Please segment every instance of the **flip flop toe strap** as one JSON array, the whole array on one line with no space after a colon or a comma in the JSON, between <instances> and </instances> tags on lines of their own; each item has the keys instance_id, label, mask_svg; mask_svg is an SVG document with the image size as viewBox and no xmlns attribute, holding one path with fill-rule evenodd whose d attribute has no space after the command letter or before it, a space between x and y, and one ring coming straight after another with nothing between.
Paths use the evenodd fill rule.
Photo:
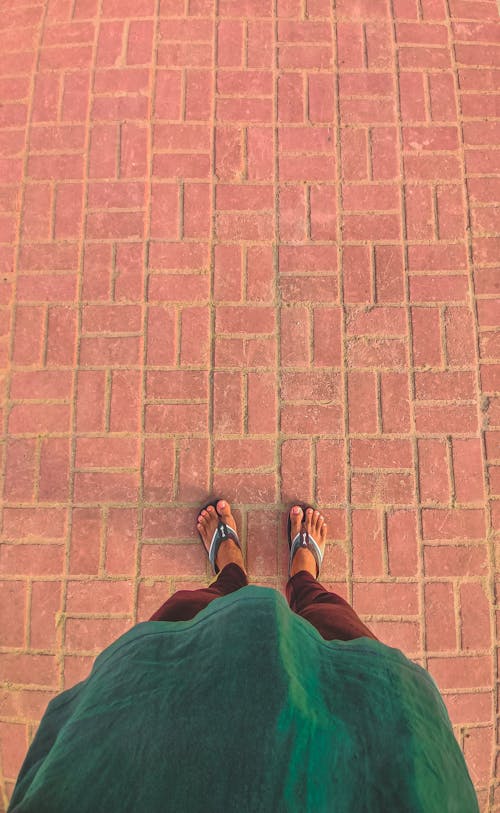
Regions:
<instances>
[{"instance_id":1,"label":"flip flop toe strap","mask_svg":"<svg viewBox=\"0 0 500 813\"><path fill-rule=\"evenodd\" d=\"M302 547L308 548L314 556L315 558L318 569L318 577L320 570L324 554L313 537L305 531L301 531L293 539L290 550L289 571L289 575L290 575L293 558L297 550Z\"/></svg>"},{"instance_id":2,"label":"flip flop toe strap","mask_svg":"<svg viewBox=\"0 0 500 813\"><path fill-rule=\"evenodd\" d=\"M233 539L241 550L240 542L236 532L225 523L219 522L218 526L213 535L210 546L209 553L209 559L215 572L219 572L215 562L220 544L228 539Z\"/></svg>"}]
</instances>

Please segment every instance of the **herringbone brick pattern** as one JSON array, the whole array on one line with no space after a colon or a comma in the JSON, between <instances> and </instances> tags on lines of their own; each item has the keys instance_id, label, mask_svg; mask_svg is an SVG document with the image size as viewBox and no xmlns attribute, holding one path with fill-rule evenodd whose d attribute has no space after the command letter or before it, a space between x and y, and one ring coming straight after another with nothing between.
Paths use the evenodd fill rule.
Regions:
<instances>
[{"instance_id":1,"label":"herringbone brick pattern","mask_svg":"<svg viewBox=\"0 0 500 813\"><path fill-rule=\"evenodd\" d=\"M494 579L500 548L500 306L499 144L500 30L496 0L85 0L0 0L3 30L0 57L0 287L3 516L0 555L0 739L5 803L47 700L87 675L96 653L179 588L206 585L211 577L193 525L197 508L209 493L223 494L236 504L252 582L284 589L287 561L283 514L293 500L318 501L332 531L322 581L347 597L376 634L428 668L442 691L485 811L500 810L497 631L500 581Z\"/></svg>"}]
</instances>

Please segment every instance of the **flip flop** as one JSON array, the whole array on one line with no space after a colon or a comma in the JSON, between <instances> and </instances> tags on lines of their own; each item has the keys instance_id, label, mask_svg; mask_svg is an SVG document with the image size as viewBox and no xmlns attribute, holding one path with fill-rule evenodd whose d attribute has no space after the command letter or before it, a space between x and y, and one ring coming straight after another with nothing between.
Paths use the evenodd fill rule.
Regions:
<instances>
[{"instance_id":1,"label":"flip flop","mask_svg":"<svg viewBox=\"0 0 500 813\"><path fill-rule=\"evenodd\" d=\"M305 547L309 549L315 558L318 570L316 577L318 580L320 573L324 554L319 547L315 539L303 529L291 540L291 519L289 510L288 515L288 523L287 530L290 553L288 576L290 578L292 563L295 554L298 549ZM312 506L297 503L302 509L304 517L307 508L311 508L315 510Z\"/></svg>"},{"instance_id":2,"label":"flip flop","mask_svg":"<svg viewBox=\"0 0 500 813\"><path fill-rule=\"evenodd\" d=\"M208 551L200 533L199 534L200 539L211 564L215 574L219 574L220 570L216 564L216 560L218 549L221 543L229 538L234 540L240 549L242 550L238 535L235 530L231 528L221 520L217 510L217 504L222 497L212 502L209 502L198 511L197 516L204 510L210 506L214 507L219 517L219 521L218 526L214 533L211 541L209 550Z\"/></svg>"}]
</instances>

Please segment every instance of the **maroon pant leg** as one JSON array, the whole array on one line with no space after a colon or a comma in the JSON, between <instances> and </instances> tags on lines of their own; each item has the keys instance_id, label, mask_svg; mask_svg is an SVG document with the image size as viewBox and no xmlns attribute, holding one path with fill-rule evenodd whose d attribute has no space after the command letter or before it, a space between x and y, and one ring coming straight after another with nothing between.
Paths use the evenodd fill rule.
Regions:
<instances>
[{"instance_id":1,"label":"maroon pant leg","mask_svg":"<svg viewBox=\"0 0 500 813\"><path fill-rule=\"evenodd\" d=\"M373 634L361 621L350 605L341 597L328 591L307 571L300 571L288 581L286 588L287 599L292 610L310 622L320 633L325 640L337 639L346 640L362 637L376 638ZM193 590L179 590L165 602L151 617L149 621L177 621L190 620L213 600L236 590L248 584L247 576L238 565L232 563L225 566L210 587Z\"/></svg>"},{"instance_id":2,"label":"maroon pant leg","mask_svg":"<svg viewBox=\"0 0 500 813\"><path fill-rule=\"evenodd\" d=\"M213 600L217 598L230 593L248 584L247 576L239 566L231 562L220 571L216 580L207 588L202 588L194 590L180 590L173 594L153 615L149 621L177 621L190 620Z\"/></svg>"},{"instance_id":3,"label":"maroon pant leg","mask_svg":"<svg viewBox=\"0 0 500 813\"><path fill-rule=\"evenodd\" d=\"M325 589L309 572L302 570L290 578L286 586L286 596L291 609L308 621L317 629L325 640L350 640L362 637L366 637L379 640L360 619L348 602L338 595Z\"/></svg>"}]
</instances>

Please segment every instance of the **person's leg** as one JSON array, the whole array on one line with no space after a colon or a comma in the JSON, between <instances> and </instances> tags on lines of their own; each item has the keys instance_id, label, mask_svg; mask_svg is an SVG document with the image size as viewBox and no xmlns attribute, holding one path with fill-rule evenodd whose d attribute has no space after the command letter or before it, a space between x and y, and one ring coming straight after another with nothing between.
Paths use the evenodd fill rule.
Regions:
<instances>
[{"instance_id":1,"label":"person's leg","mask_svg":"<svg viewBox=\"0 0 500 813\"><path fill-rule=\"evenodd\" d=\"M194 590L180 590L175 593L151 616L150 621L180 621L192 619L198 612L206 607L212 600L232 592L248 584L248 580L245 571L238 565L234 563L229 563L220 571L216 580L207 588L202 588Z\"/></svg>"},{"instance_id":2,"label":"person's leg","mask_svg":"<svg viewBox=\"0 0 500 813\"><path fill-rule=\"evenodd\" d=\"M149 621L175 621L190 620L209 603L220 596L230 593L248 584L248 580L241 550L232 539L228 539L221 543L217 551L216 564L219 569L218 578L207 588L202 588L195 590L184 590L178 591L165 602L153 615ZM197 529L208 552L210 544L220 519L236 531L236 523L231 513L230 505L224 501L218 501L217 510L211 505L198 516Z\"/></svg>"},{"instance_id":3,"label":"person's leg","mask_svg":"<svg viewBox=\"0 0 500 813\"><path fill-rule=\"evenodd\" d=\"M291 570L291 576L286 586L286 595L291 609L311 623L326 640L350 640L361 637L367 637L378 640L365 624L361 621L355 611L343 598L332 592L327 591L316 579L317 565L313 554L307 549L299 549L295 554ZM319 512L308 509L305 516L299 507L295 505L290 514L292 540L300 531L303 522L306 531L315 539L322 551L326 541L326 524Z\"/></svg>"}]
</instances>

